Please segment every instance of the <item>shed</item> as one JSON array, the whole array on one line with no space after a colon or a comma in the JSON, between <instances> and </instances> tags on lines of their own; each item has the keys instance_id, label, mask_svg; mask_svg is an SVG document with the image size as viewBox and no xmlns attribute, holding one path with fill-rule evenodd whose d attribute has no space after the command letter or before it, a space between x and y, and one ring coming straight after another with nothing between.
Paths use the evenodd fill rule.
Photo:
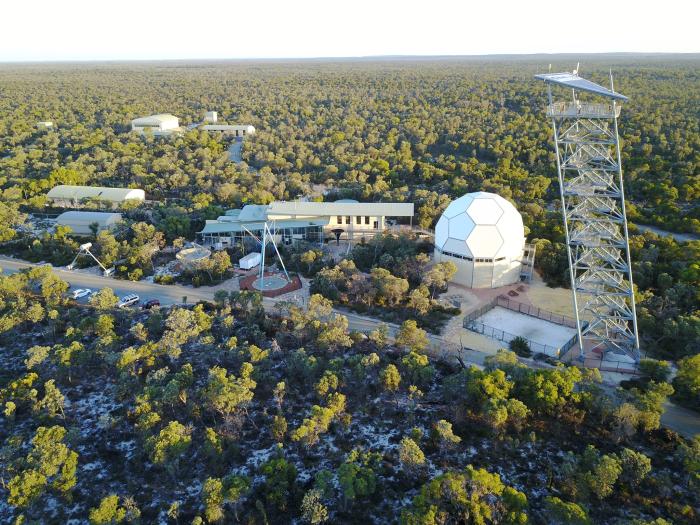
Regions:
<instances>
[{"instance_id":1,"label":"shed","mask_svg":"<svg viewBox=\"0 0 700 525\"><path fill-rule=\"evenodd\" d=\"M89 211L68 211L59 215L56 220L56 225L66 226L70 227L73 235L92 235L93 231L90 225L97 224L97 232L110 229L122 221L122 215L119 213L95 212Z\"/></svg>"},{"instance_id":2,"label":"shed","mask_svg":"<svg viewBox=\"0 0 700 525\"><path fill-rule=\"evenodd\" d=\"M122 203L128 200L145 201L145 193L143 189L125 188L119 188L84 186L60 185L51 189L47 194L47 198L52 201L54 205L61 206L76 206L80 204L83 199L97 199L114 203Z\"/></svg>"}]
</instances>

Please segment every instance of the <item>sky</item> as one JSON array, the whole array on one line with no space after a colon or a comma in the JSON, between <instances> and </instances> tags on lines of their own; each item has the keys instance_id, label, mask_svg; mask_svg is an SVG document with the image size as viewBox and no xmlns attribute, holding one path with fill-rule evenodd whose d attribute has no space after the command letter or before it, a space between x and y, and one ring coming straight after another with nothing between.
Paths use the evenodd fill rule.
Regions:
<instances>
[{"instance_id":1,"label":"sky","mask_svg":"<svg viewBox=\"0 0 700 525\"><path fill-rule=\"evenodd\" d=\"M653 52L700 52L700 38L697 25L700 18L699 0L580 0L573 2L546 0L369 0L51 0L3 0L0 9L0 62L20 61L127 60L176 59L356 57L396 55L460 55L546 53Z\"/></svg>"}]
</instances>

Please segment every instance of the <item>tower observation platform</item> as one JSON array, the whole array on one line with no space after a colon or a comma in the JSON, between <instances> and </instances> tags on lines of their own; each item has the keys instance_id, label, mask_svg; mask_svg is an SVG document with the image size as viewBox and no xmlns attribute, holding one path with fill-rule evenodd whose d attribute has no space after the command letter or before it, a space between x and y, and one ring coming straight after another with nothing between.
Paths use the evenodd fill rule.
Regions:
<instances>
[{"instance_id":1,"label":"tower observation platform","mask_svg":"<svg viewBox=\"0 0 700 525\"><path fill-rule=\"evenodd\" d=\"M621 105L628 98L614 91L612 75L609 89L580 77L575 73L548 73L534 76L546 83L548 99L546 114L552 125L572 291L573 306L577 327L580 357L582 361L593 352L608 360L639 360L640 354L625 205L618 127ZM555 94L561 97L554 101Z\"/></svg>"}]
</instances>

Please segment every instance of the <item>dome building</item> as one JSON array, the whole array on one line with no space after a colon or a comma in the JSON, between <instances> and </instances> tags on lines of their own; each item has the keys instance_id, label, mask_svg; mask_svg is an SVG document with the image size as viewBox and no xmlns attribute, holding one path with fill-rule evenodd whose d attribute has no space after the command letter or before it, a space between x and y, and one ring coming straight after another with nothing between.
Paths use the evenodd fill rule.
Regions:
<instances>
[{"instance_id":1,"label":"dome building","mask_svg":"<svg viewBox=\"0 0 700 525\"><path fill-rule=\"evenodd\" d=\"M452 261L459 269L451 281L472 288L495 288L518 282L520 278L525 249L525 235L522 217L513 204L496 194L485 192L478 192L465 195L453 201L444 211L435 228L434 258L437 262Z\"/></svg>"}]
</instances>

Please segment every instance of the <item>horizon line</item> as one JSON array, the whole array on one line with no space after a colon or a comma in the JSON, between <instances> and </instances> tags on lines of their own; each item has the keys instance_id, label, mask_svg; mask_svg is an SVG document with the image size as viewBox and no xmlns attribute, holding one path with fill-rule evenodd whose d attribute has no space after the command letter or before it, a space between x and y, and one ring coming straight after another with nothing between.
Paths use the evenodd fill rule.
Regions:
<instances>
[{"instance_id":1,"label":"horizon line","mask_svg":"<svg viewBox=\"0 0 700 525\"><path fill-rule=\"evenodd\" d=\"M700 58L700 51L685 52L651 51L609 51L607 52L549 52L515 53L456 54L399 54L316 56L242 57L216 57L158 58L154 57L146 58L77 58L55 59L18 59L0 60L0 65L82 63L175 62L198 62L233 61L249 62L258 61L296 61L369 60L406 59L449 59L472 58L501 58L505 57L524 58L530 57L583 56L682 56L686 57L696 55Z\"/></svg>"}]
</instances>

